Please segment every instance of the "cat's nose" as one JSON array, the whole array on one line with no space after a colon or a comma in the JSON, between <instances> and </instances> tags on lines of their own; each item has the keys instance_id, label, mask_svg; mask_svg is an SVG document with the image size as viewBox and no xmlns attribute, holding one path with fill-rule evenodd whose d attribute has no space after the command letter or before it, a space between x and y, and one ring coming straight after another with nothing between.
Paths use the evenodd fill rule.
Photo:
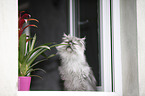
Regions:
<instances>
[{"instance_id":1,"label":"cat's nose","mask_svg":"<svg viewBox=\"0 0 145 96\"><path fill-rule=\"evenodd\" d=\"M72 42L69 42L69 44L72 44Z\"/></svg>"},{"instance_id":2,"label":"cat's nose","mask_svg":"<svg viewBox=\"0 0 145 96\"><path fill-rule=\"evenodd\" d=\"M72 42L68 42L68 44L72 45Z\"/></svg>"}]
</instances>

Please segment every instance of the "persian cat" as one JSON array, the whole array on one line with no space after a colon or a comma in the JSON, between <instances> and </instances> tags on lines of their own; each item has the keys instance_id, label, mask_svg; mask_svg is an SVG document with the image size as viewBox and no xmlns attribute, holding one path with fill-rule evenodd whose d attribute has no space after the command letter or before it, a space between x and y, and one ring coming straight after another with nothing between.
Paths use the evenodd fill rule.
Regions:
<instances>
[{"instance_id":1,"label":"persian cat","mask_svg":"<svg viewBox=\"0 0 145 96\"><path fill-rule=\"evenodd\" d=\"M64 84L65 90L74 91L92 91L96 90L96 81L93 75L93 73L86 60L85 53L84 55L85 47L85 38L79 38L72 36L64 34L63 41L61 44L65 44L57 47L58 53L60 55L61 61L61 66L59 66L59 72L61 76L61 79L64 80Z\"/></svg>"}]
</instances>

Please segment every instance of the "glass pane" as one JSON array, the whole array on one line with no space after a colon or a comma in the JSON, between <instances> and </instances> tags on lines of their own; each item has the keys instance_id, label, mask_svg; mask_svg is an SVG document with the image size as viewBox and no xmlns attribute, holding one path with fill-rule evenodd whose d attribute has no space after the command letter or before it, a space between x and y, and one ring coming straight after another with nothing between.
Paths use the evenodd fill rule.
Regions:
<instances>
[{"instance_id":1,"label":"glass pane","mask_svg":"<svg viewBox=\"0 0 145 96\"><path fill-rule=\"evenodd\" d=\"M77 35L81 37L86 37L86 52L85 52L87 60L90 66L91 66L94 73L95 77L97 81L97 86L101 86L101 61L100 56L101 58L100 49L100 1L98 0L77 0L75 0L79 2L76 2L76 6L77 4L76 8L77 16L76 14L77 20L76 18L77 22L76 31L78 33Z\"/></svg>"},{"instance_id":2,"label":"glass pane","mask_svg":"<svg viewBox=\"0 0 145 96\"><path fill-rule=\"evenodd\" d=\"M69 35L68 31L69 23L68 25L69 19L68 15L69 11L69 0L45 0L41 1L37 0L19 0L19 11L23 10L30 13L31 14L33 18L35 18L39 20L39 21L38 25L35 21L35 24L39 27L37 28L30 27L30 31L32 36L36 33L37 37L36 46L46 43L53 42L60 43L64 32ZM101 77L101 69L100 56L101 58L100 51L100 35L99 30L100 26L99 22L100 18L100 5L99 0L75 0L75 6L76 8L75 13L76 17L75 28L78 37L86 37L86 57L89 64L92 68L94 74L97 81L97 86L102 86ZM32 74L41 76L43 79L42 81L41 79L36 77L32 77L32 81L30 90L37 90L35 91L42 90L63 90L63 83L60 79L59 73L58 70L59 62L60 62L57 56L56 56L35 66L35 68L39 68L43 69L47 72L45 73L44 73L40 71L32 72ZM54 50L53 48L51 52L46 52L47 55L52 53L56 53L56 52L55 48ZM42 56L36 59L38 60L42 59Z\"/></svg>"},{"instance_id":3,"label":"glass pane","mask_svg":"<svg viewBox=\"0 0 145 96\"><path fill-rule=\"evenodd\" d=\"M19 8L20 12L22 10L30 13L32 17L39 20L39 23L34 22L30 22L30 23L35 24L39 27L37 28L30 27L31 36L34 36L35 32L37 36L36 46L41 45L45 43L53 42L60 43L62 40L62 38L64 31L67 35L68 19L68 4L67 0L19 0ZM60 83L60 78L58 70L59 62L58 57L56 56L52 58L39 64L34 67L37 68L45 69L46 73L39 71L32 72L32 75L38 75L42 77L43 79L43 80L37 77L32 77L31 87L30 90L48 90L46 91L53 90L61 90L63 89L61 85L63 85L61 81ZM56 49L55 48L50 51L49 53L48 51L44 54L48 55L52 53L56 53ZM44 57L41 56L36 59L39 60Z\"/></svg>"}]
</instances>

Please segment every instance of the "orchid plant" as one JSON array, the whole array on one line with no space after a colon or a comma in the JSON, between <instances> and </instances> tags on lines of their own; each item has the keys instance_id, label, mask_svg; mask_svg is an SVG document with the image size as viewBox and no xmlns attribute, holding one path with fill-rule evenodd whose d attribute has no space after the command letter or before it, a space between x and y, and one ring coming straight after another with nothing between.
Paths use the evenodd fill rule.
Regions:
<instances>
[{"instance_id":1,"label":"orchid plant","mask_svg":"<svg viewBox=\"0 0 145 96\"><path fill-rule=\"evenodd\" d=\"M24 23L27 23L29 21L33 21L31 20L38 22L40 22L36 19L31 18L31 15L26 13L23 11L19 13L18 27L20 28L18 30L19 34L18 32L19 37L19 41L18 52L19 50L18 59L18 72L19 70L18 75L21 76L35 76L39 77L41 76L34 75L30 75L30 74L32 71L41 70L45 72L43 69L37 68L33 69L33 65L34 66L39 63L52 57L56 55L54 54L52 54L48 56L45 55L44 52L51 49L52 48L60 45L61 44L56 44L50 43L44 44L34 48L35 43L36 39L36 33L32 39L31 37L26 35L26 33L22 32L27 28L31 26L36 27L37 27L36 25L32 24L30 24L26 26L24 26ZM40 55L41 55L45 57L44 59L34 62L34 60Z\"/></svg>"}]
</instances>

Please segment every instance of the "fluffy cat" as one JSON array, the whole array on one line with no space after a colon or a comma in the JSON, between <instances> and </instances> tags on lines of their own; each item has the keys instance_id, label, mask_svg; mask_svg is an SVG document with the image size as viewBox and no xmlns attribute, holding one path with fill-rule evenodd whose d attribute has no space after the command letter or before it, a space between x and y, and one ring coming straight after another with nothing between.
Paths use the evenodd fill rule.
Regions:
<instances>
[{"instance_id":1,"label":"fluffy cat","mask_svg":"<svg viewBox=\"0 0 145 96\"><path fill-rule=\"evenodd\" d=\"M61 44L65 44L67 45L62 45L57 47L58 53L60 55L61 61L61 66L59 68L59 72L61 76L61 79L64 80L64 84L65 90L74 91L92 91L96 90L96 81L93 75L93 73L86 60L85 53L84 55L85 47L85 38L79 38L72 36L64 34L63 41Z\"/></svg>"}]
</instances>

